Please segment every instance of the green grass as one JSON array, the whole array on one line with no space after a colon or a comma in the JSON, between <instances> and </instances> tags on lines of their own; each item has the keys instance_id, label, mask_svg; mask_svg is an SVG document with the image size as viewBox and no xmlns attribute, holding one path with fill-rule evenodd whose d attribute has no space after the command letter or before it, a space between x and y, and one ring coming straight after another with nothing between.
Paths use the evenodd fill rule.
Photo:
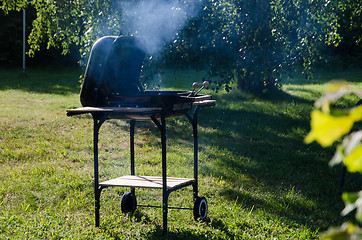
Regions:
<instances>
[{"instance_id":1,"label":"green grass","mask_svg":"<svg viewBox=\"0 0 362 240\"><path fill-rule=\"evenodd\" d=\"M347 220L353 220L353 215L343 219L339 213L344 208L339 187L340 167L328 168L328 162L334 152L333 148L324 149L316 144L305 145L302 140L309 130L309 115L314 102L325 90L325 82L334 79L352 80L361 88L360 80L361 71L319 72L313 81L307 81L299 76L292 76L284 82L283 94L263 99L239 91L212 93L217 102L217 106L201 110L199 116L199 137L200 151L199 176L200 194L208 198L209 212L206 222L194 222L191 210L169 210L169 232L164 239L317 239L320 233L332 225L338 225ZM11 69L0 69L0 180L0 239L162 239L162 214L160 209L139 208L133 217L121 213L120 207L122 194L127 188L111 188L103 191L101 197L101 228L95 228L93 206L92 120L90 116L67 117L64 110L79 106L79 69L29 69L27 78L18 77L18 71ZM110 120L103 125L100 132L100 179L105 180L129 173L129 148L128 121ZM168 175L176 177L192 177L192 129L186 117L167 119L168 136ZM145 121L136 123L136 175L161 175L159 132L152 122ZM162 85L166 88L189 89L193 81L201 81L202 73L189 70L176 73L166 69L162 76ZM192 188L186 188L170 194L170 206L192 207ZM138 203L161 204L161 192L158 190L136 189ZM345 190L359 190L362 182L361 175L347 174ZM355 97L345 98L342 105L351 106L357 101Z\"/></svg>"}]
</instances>

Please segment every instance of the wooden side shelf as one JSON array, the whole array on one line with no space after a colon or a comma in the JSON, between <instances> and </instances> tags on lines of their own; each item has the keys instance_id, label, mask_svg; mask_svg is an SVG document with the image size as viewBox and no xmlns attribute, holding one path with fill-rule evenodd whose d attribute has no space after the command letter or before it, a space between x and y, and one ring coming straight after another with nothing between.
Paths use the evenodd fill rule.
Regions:
<instances>
[{"instance_id":1,"label":"wooden side shelf","mask_svg":"<svg viewBox=\"0 0 362 240\"><path fill-rule=\"evenodd\" d=\"M196 101L191 104L194 104L192 105L205 107L210 106L215 106L216 104L216 100L199 100L201 101Z\"/></svg>"},{"instance_id":2,"label":"wooden side shelf","mask_svg":"<svg viewBox=\"0 0 362 240\"><path fill-rule=\"evenodd\" d=\"M127 175L129 176L124 176L106 181L99 183L100 186L108 187L110 186L115 187L113 186L126 187L130 187L149 188L153 188L162 189L163 184L162 183L162 177L150 176L137 176ZM167 189L169 189L177 187L183 185L190 185L195 181L194 179L184 178L179 178L167 177Z\"/></svg>"},{"instance_id":3,"label":"wooden side shelf","mask_svg":"<svg viewBox=\"0 0 362 240\"><path fill-rule=\"evenodd\" d=\"M83 114L88 113L122 113L124 114L129 113L127 114L134 113L150 113L159 112L163 109L159 107L148 108L134 107L79 107L81 108L70 109L66 110L68 116Z\"/></svg>"}]
</instances>

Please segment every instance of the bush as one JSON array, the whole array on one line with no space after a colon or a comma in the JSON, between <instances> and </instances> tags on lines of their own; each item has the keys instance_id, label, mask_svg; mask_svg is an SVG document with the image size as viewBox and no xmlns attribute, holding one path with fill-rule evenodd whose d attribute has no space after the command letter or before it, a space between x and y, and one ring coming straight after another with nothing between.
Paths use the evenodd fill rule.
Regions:
<instances>
[{"instance_id":1,"label":"bush","mask_svg":"<svg viewBox=\"0 0 362 240\"><path fill-rule=\"evenodd\" d=\"M355 123L362 121L362 105L358 105L354 108L346 110L336 108L334 104L343 97L348 94L354 94L362 99L362 92L343 82L331 84L326 94L315 102L315 109L311 115L311 131L304 140L307 144L316 141L324 147L331 146L334 142L343 137L342 143L338 144L336 152L330 163L331 166L342 163L346 166L347 171L362 173L362 130L350 132ZM362 239L362 229L357 225L348 222L339 227L331 227L328 231L321 235L321 239L333 239L337 240L348 239ZM346 206L340 214L344 216L355 210L356 210L356 218L357 222L362 223L362 190L355 193L343 193L342 198Z\"/></svg>"}]
</instances>

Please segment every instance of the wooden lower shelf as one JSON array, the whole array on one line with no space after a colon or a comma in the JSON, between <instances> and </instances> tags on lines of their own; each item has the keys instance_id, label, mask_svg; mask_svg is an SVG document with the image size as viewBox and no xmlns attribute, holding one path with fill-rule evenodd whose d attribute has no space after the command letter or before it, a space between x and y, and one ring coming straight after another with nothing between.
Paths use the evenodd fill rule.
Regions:
<instances>
[{"instance_id":1,"label":"wooden lower shelf","mask_svg":"<svg viewBox=\"0 0 362 240\"><path fill-rule=\"evenodd\" d=\"M154 188L161 189L163 186L162 181L162 177L150 176L136 176L128 175L102 182L98 185L102 186L113 187L117 186L122 187L128 187L149 188ZM184 178L179 178L167 177L167 188L169 189L183 185L190 185L195 181L194 179Z\"/></svg>"}]
</instances>

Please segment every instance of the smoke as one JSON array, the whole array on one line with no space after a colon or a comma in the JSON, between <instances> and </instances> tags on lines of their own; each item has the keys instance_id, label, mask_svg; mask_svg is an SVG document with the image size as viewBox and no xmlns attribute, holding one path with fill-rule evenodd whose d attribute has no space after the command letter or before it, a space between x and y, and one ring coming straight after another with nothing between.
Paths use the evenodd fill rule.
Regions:
<instances>
[{"instance_id":1,"label":"smoke","mask_svg":"<svg viewBox=\"0 0 362 240\"><path fill-rule=\"evenodd\" d=\"M203 0L141 0L134 3L121 3L122 13L122 20L124 25L124 29L130 34L137 36L142 37L144 41L146 52L151 55L157 55L164 46L176 38L178 34L186 25L189 20L197 15L202 5Z\"/></svg>"}]
</instances>

